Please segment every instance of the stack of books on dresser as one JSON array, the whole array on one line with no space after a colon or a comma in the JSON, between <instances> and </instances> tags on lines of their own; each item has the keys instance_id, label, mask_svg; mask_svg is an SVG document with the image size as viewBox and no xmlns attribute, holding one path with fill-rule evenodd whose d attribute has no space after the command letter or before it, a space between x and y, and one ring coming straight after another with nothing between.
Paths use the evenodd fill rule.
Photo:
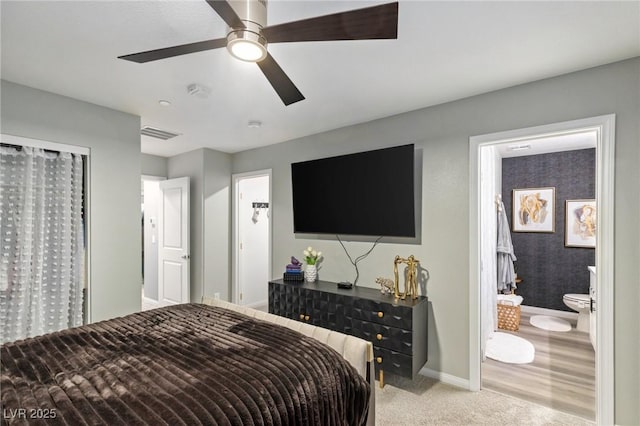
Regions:
<instances>
[{"instance_id":1,"label":"stack of books on dresser","mask_svg":"<svg viewBox=\"0 0 640 426\"><path fill-rule=\"evenodd\" d=\"M304 279L301 262L296 259L292 255L290 264L286 265L286 269L283 276L283 280L288 281L303 281Z\"/></svg>"}]
</instances>

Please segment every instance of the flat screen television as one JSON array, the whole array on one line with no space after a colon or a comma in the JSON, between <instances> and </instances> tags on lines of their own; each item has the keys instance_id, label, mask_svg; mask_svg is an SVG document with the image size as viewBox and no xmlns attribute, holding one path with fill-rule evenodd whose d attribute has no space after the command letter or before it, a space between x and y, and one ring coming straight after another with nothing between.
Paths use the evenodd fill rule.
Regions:
<instances>
[{"instance_id":1,"label":"flat screen television","mask_svg":"<svg viewBox=\"0 0 640 426\"><path fill-rule=\"evenodd\" d=\"M415 237L414 174L414 144L393 147L296 163L291 164L294 230L295 233L336 234L374 236Z\"/></svg>"}]
</instances>

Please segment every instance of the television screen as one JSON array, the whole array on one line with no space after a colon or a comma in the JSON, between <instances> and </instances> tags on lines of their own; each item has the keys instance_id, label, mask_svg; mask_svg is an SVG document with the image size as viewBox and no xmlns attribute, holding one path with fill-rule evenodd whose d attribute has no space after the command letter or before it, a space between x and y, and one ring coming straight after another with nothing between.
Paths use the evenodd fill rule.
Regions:
<instances>
[{"instance_id":1,"label":"television screen","mask_svg":"<svg viewBox=\"0 0 640 426\"><path fill-rule=\"evenodd\" d=\"M414 144L406 145L291 164L293 201L294 233L341 234L372 236L384 236L415 237L414 190Z\"/></svg>"}]
</instances>

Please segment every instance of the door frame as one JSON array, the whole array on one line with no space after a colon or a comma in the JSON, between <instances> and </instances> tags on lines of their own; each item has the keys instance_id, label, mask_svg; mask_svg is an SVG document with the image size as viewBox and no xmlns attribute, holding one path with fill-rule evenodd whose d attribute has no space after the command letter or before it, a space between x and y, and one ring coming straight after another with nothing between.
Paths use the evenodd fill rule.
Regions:
<instances>
[{"instance_id":1,"label":"door frame","mask_svg":"<svg viewBox=\"0 0 640 426\"><path fill-rule=\"evenodd\" d=\"M233 303L240 304L239 295L240 291L239 286L239 272L240 268L239 261L239 216L239 185L241 180L266 176L269 178L269 189L270 217L268 229L268 276L272 278L272 237L273 217L272 188L273 186L272 169L264 169L255 171L232 174L233 197L232 212L232 286L231 294Z\"/></svg>"},{"instance_id":2,"label":"door frame","mask_svg":"<svg viewBox=\"0 0 640 426\"><path fill-rule=\"evenodd\" d=\"M480 219L480 149L483 147L528 140L550 135L572 133L578 131L593 130L597 131L596 154L596 197L598 208L596 238L598 242L596 248L596 286L598 310L596 357L596 424L614 424L615 405L614 367L614 260L615 142L615 114L605 115L514 130L470 137L470 217L469 228L470 232L469 297L470 328L469 355L469 390L479 392L481 385L480 314L480 232L481 228Z\"/></svg>"}]
</instances>

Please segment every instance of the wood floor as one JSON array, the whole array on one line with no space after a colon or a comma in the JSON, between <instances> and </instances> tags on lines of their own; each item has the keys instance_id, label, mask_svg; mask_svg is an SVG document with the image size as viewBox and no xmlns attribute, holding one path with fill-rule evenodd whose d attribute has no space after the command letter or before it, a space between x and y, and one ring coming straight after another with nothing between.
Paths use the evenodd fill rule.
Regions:
<instances>
[{"instance_id":1,"label":"wood floor","mask_svg":"<svg viewBox=\"0 0 640 426\"><path fill-rule=\"evenodd\" d=\"M531 342L534 346L536 351L533 363L527 364L508 364L489 359L482 363L482 387L579 416L588 420L595 421L595 352L590 342L588 333L578 332L573 329L569 332L552 332L533 327L529 322L530 315L523 312L521 317L520 330L516 332L498 330L519 336Z\"/></svg>"}]
</instances>

